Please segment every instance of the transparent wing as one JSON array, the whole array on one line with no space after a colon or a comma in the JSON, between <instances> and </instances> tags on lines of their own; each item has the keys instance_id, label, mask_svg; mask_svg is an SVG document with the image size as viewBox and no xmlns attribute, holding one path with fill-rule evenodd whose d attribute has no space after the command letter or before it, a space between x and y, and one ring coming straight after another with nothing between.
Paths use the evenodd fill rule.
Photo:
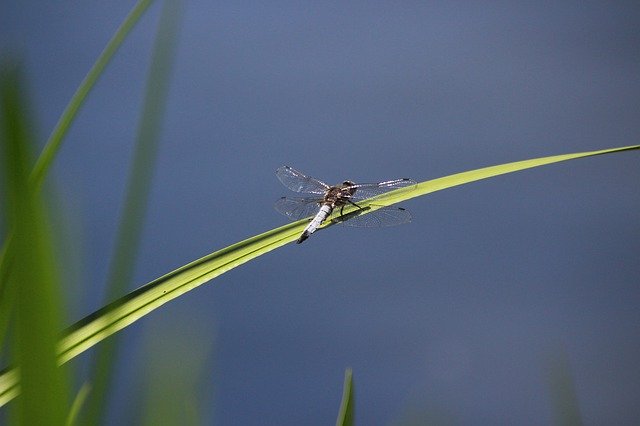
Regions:
<instances>
[{"instance_id":1,"label":"transparent wing","mask_svg":"<svg viewBox=\"0 0 640 426\"><path fill-rule=\"evenodd\" d=\"M378 183L373 183L355 184L351 186L357 189L351 199L356 200L363 200L400 188L408 188L417 185L416 181L406 178L392 180Z\"/></svg>"},{"instance_id":2,"label":"transparent wing","mask_svg":"<svg viewBox=\"0 0 640 426\"><path fill-rule=\"evenodd\" d=\"M276 170L276 175L278 178L286 187L295 192L309 193L311 194L324 195L325 191L329 189L329 186L325 183L311 177L307 176L300 172L289 166L282 166Z\"/></svg>"},{"instance_id":3,"label":"transparent wing","mask_svg":"<svg viewBox=\"0 0 640 426\"><path fill-rule=\"evenodd\" d=\"M319 210L322 200L321 198L292 198L282 197L276 201L274 206L276 210L290 218L290 220L298 220L315 215Z\"/></svg>"},{"instance_id":4,"label":"transparent wing","mask_svg":"<svg viewBox=\"0 0 640 426\"><path fill-rule=\"evenodd\" d=\"M337 223L340 223L346 226L361 227L383 227L401 225L411 221L411 215L409 211L401 207L387 206L378 209L370 213L364 214L370 208L368 207L344 215L340 215L340 208L336 208L333 213L331 220Z\"/></svg>"}]
</instances>

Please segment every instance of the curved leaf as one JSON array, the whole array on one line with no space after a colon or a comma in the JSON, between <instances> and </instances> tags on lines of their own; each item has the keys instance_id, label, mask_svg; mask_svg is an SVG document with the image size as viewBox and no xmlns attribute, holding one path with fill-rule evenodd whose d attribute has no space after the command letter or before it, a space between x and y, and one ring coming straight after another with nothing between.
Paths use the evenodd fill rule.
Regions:
<instances>
[{"instance_id":1,"label":"curved leaf","mask_svg":"<svg viewBox=\"0 0 640 426\"><path fill-rule=\"evenodd\" d=\"M184 266L143 286L85 318L68 329L59 343L59 363L64 363L111 335L131 324L162 305L228 271L265 253L296 240L306 225L308 220L300 220L253 237L220 250ZM640 145L531 159L473 170L419 183L415 187L399 189L370 200L367 204L371 211L383 206L393 204L426 194L496 176L545 165L579 158L640 149ZM4 403L16 395L17 377L14 370L8 370L0 376L0 404Z\"/></svg>"},{"instance_id":2,"label":"curved leaf","mask_svg":"<svg viewBox=\"0 0 640 426\"><path fill-rule=\"evenodd\" d=\"M131 30L136 24L151 4L153 0L139 0L127 16L108 43L75 92L58 121L36 163L30 175L30 183L37 188L41 185L52 162L59 149L63 139L87 96Z\"/></svg>"}]
</instances>

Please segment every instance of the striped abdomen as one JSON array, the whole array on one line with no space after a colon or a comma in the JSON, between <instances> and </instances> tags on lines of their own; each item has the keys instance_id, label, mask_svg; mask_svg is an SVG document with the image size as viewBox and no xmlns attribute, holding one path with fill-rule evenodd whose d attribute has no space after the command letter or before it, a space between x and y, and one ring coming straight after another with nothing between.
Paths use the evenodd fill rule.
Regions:
<instances>
[{"instance_id":1,"label":"striped abdomen","mask_svg":"<svg viewBox=\"0 0 640 426\"><path fill-rule=\"evenodd\" d=\"M299 244L306 240L311 234L315 232L318 227L331 215L333 208L330 204L323 204L320 209L316 215L307 226L297 241L297 244Z\"/></svg>"}]
</instances>

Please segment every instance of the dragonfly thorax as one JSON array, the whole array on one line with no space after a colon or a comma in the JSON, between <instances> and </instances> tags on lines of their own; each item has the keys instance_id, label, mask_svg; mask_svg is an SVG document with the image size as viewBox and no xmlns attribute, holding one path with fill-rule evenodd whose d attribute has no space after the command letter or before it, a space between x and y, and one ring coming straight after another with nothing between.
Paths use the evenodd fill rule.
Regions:
<instances>
[{"instance_id":1,"label":"dragonfly thorax","mask_svg":"<svg viewBox=\"0 0 640 426\"><path fill-rule=\"evenodd\" d=\"M342 205L347 204L348 200L355 194L356 190L355 183L350 181L344 181L341 185L331 186L327 191L324 197L324 202L331 205L333 207Z\"/></svg>"}]
</instances>

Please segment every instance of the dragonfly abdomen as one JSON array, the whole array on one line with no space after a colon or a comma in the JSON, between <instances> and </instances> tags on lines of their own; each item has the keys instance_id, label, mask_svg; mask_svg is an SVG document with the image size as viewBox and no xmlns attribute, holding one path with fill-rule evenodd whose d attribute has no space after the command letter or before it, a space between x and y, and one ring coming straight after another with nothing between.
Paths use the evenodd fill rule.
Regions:
<instances>
[{"instance_id":1,"label":"dragonfly abdomen","mask_svg":"<svg viewBox=\"0 0 640 426\"><path fill-rule=\"evenodd\" d=\"M318 227L331 215L333 209L332 205L327 203L322 205L320 209L316 215L307 226L299 238L296 242L299 244L306 240L311 234L315 232Z\"/></svg>"}]
</instances>

